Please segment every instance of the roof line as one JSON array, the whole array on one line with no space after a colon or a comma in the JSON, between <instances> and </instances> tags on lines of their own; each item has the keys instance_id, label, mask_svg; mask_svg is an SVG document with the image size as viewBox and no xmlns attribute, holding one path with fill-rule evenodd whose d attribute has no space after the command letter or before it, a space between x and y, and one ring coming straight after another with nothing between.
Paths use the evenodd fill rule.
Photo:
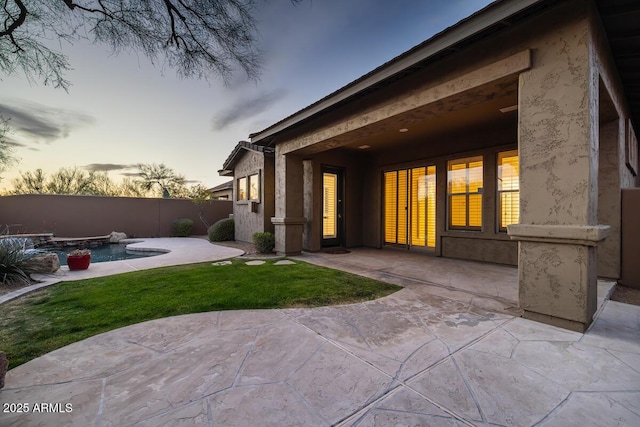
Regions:
<instances>
[{"instance_id":1,"label":"roof line","mask_svg":"<svg viewBox=\"0 0 640 427\"><path fill-rule=\"evenodd\" d=\"M250 135L251 142L255 143L278 133L304 120L353 96L360 92L433 56L478 33L543 0L497 0L466 18L438 33L418 45L325 97L288 117L263 130Z\"/></svg>"},{"instance_id":2,"label":"roof line","mask_svg":"<svg viewBox=\"0 0 640 427\"><path fill-rule=\"evenodd\" d=\"M274 151L274 149L270 147L261 146L253 144L247 141L239 141L225 161L221 170L218 170L219 175L224 176L233 175L233 168L243 150L265 153L266 154L272 154Z\"/></svg>"}]
</instances>

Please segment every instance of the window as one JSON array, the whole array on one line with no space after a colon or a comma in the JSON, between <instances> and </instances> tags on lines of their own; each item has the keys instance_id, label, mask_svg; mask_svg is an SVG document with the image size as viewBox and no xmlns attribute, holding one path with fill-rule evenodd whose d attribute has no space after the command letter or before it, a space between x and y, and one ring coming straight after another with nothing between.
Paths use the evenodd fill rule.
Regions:
<instances>
[{"instance_id":1,"label":"window","mask_svg":"<svg viewBox=\"0 0 640 427\"><path fill-rule=\"evenodd\" d=\"M248 191L249 196L249 200L259 200L260 196L259 189L260 188L259 183L259 174L253 174L248 177L249 190Z\"/></svg>"},{"instance_id":2,"label":"window","mask_svg":"<svg viewBox=\"0 0 640 427\"><path fill-rule=\"evenodd\" d=\"M237 181L237 199L238 201L247 200L247 179L248 178L244 177L243 178L239 178Z\"/></svg>"},{"instance_id":3,"label":"window","mask_svg":"<svg viewBox=\"0 0 640 427\"><path fill-rule=\"evenodd\" d=\"M483 160L482 156L472 157L454 160L448 162L448 180L449 224L449 229L474 230L480 230L482 226L482 204L483 182Z\"/></svg>"},{"instance_id":4,"label":"window","mask_svg":"<svg viewBox=\"0 0 640 427\"><path fill-rule=\"evenodd\" d=\"M498 180L497 184L498 194L498 225L500 231L506 231L507 225L511 224L515 224L519 222L519 159L517 150L502 152L498 153Z\"/></svg>"},{"instance_id":5,"label":"window","mask_svg":"<svg viewBox=\"0 0 640 427\"><path fill-rule=\"evenodd\" d=\"M250 200L259 201L260 199L260 173L256 173L248 176L237 179L237 201L246 201Z\"/></svg>"}]
</instances>

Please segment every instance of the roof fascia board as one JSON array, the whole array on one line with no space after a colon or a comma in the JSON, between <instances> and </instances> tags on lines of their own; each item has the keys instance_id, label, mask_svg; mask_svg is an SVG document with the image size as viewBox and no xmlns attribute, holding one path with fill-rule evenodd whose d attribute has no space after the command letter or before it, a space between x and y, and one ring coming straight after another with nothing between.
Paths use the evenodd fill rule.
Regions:
<instances>
[{"instance_id":1,"label":"roof fascia board","mask_svg":"<svg viewBox=\"0 0 640 427\"><path fill-rule=\"evenodd\" d=\"M493 9L479 14L460 24L455 24L451 30L445 30L438 35L434 35L435 39L422 48L390 64L378 72L346 89L339 91L333 96L307 109L302 110L281 123L251 136L251 143L256 143L261 140L270 137L346 99L369 87L378 83L432 56L443 51L491 26L496 24L525 9L544 0L511 0L495 5Z\"/></svg>"}]
</instances>

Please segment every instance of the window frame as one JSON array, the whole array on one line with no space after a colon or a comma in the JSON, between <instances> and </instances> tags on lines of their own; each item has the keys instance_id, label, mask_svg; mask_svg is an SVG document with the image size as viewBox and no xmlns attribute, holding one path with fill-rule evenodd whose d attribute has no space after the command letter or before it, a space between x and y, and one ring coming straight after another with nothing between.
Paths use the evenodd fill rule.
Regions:
<instances>
[{"instance_id":1,"label":"window frame","mask_svg":"<svg viewBox=\"0 0 640 427\"><path fill-rule=\"evenodd\" d=\"M259 170L258 172L251 174L247 175L247 193L248 201L252 201L259 202L261 199L261 175ZM257 197L253 198L251 196L251 178L254 176L257 181Z\"/></svg>"},{"instance_id":2,"label":"window frame","mask_svg":"<svg viewBox=\"0 0 640 427\"><path fill-rule=\"evenodd\" d=\"M481 154L473 156L469 156L451 159L447 161L447 168L446 213L446 227L447 231L459 231L482 232L484 223L484 177L485 167L484 154ZM452 224L452 200L453 196L465 196L465 221L466 225L462 226ZM452 193L452 165L465 164L465 192ZM473 195L480 195L480 226L469 225L470 219L469 213L470 199ZM470 169L469 164L475 162L481 162L481 177L480 186L477 187L477 191L473 192L469 192L470 180L469 173Z\"/></svg>"},{"instance_id":3,"label":"window frame","mask_svg":"<svg viewBox=\"0 0 640 427\"><path fill-rule=\"evenodd\" d=\"M506 233L508 224L506 226L502 226L502 199L501 195L504 193L518 193L518 202L520 198L519 171L520 164L519 154L519 150L517 149L506 150L502 150L496 153L496 229L498 233ZM513 155L509 156L508 153L515 154L518 159L518 184L517 189L503 190L500 189L501 185L501 154L505 157L513 157ZM518 213L518 223L519 221L519 211ZM519 209L519 202L518 204Z\"/></svg>"},{"instance_id":4,"label":"window frame","mask_svg":"<svg viewBox=\"0 0 640 427\"><path fill-rule=\"evenodd\" d=\"M236 201L239 202L248 202L247 184L248 180L247 176L241 176L236 179ZM241 191L245 192L244 193L244 197L241 197Z\"/></svg>"},{"instance_id":5,"label":"window frame","mask_svg":"<svg viewBox=\"0 0 640 427\"><path fill-rule=\"evenodd\" d=\"M262 183L261 182L261 169L256 172L240 176L236 180L236 202L239 202L241 204L247 204L250 202L255 202L259 203L261 200ZM252 178L257 179L257 197L252 199L251 190L251 184ZM241 198L241 192L244 192L244 198Z\"/></svg>"}]
</instances>

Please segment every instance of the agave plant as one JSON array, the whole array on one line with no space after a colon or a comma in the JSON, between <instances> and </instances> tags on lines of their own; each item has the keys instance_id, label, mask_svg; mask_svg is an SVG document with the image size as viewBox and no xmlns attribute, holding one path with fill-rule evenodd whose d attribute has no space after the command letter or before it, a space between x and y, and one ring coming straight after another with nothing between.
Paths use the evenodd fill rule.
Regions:
<instances>
[{"instance_id":1,"label":"agave plant","mask_svg":"<svg viewBox=\"0 0 640 427\"><path fill-rule=\"evenodd\" d=\"M34 272L29 265L29 260L42 253L42 251L33 249L33 245L29 239L10 237L0 238L0 283L11 286L25 285L31 283L31 279L29 275Z\"/></svg>"}]
</instances>

